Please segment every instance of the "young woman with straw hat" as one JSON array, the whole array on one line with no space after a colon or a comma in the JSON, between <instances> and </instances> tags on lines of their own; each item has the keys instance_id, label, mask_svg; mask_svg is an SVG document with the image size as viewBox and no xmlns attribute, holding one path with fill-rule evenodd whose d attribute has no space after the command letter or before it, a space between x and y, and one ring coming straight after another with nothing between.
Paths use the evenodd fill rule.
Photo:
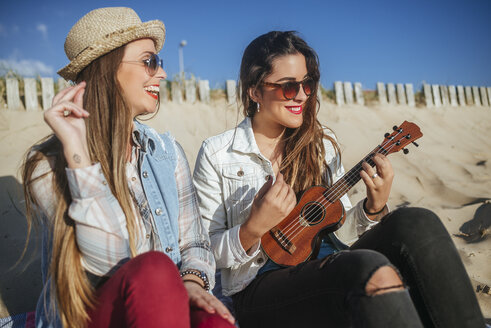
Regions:
<instances>
[{"instance_id":1,"label":"young woman with straw hat","mask_svg":"<svg viewBox=\"0 0 491 328\"><path fill-rule=\"evenodd\" d=\"M135 12L128 8L101 8L89 12L74 25L66 38L65 51L71 62L58 73L77 84L63 90L54 97L52 106L43 116L54 133L30 149L23 167L23 175L29 222L39 223L43 232L43 271L45 285L38 303L36 323L38 327L52 326L75 327L230 327L234 321L227 309L208 291L213 287L215 265L208 236L201 223L196 196L184 151L169 133L161 134L134 119L140 115L154 112L158 109L159 81L166 78L158 52L164 43L165 27L161 21L155 20L143 23Z\"/></svg>"},{"instance_id":2,"label":"young woman with straw hat","mask_svg":"<svg viewBox=\"0 0 491 328\"><path fill-rule=\"evenodd\" d=\"M418 208L401 208L389 213L387 203L394 175L392 167L387 157L375 151L346 175L341 164L340 150L333 133L321 125L317 118L320 74L318 57L314 50L294 32L273 31L257 37L245 49L240 70L240 92L245 118L236 128L205 140L198 154L193 177L198 193L201 213L210 233L212 249L221 273L223 294L232 297L237 320L242 328L277 327L438 327L484 327L483 318L464 267L449 235L436 215L429 210ZM346 214L344 224L334 233L319 233L320 248L317 256L309 247L313 241L302 239L302 232L322 225L320 221L329 221L328 213L336 214L336 220ZM346 188L361 180L366 184L366 198L353 207L346 194ZM298 197L306 190L319 190L319 185L332 186L327 192L323 189L294 208ZM394 133L394 143L411 137L406 133ZM303 254L304 249L309 251L297 261L290 261L289 255ZM384 142L382 149L389 149L390 142ZM285 216L291 221L283 225Z\"/></svg>"}]
</instances>

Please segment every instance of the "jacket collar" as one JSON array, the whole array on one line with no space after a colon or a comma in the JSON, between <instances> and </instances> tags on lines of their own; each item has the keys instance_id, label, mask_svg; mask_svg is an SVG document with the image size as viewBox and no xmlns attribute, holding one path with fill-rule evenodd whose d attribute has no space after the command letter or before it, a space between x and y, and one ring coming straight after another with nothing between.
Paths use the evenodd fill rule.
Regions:
<instances>
[{"instance_id":1,"label":"jacket collar","mask_svg":"<svg viewBox=\"0 0 491 328\"><path fill-rule=\"evenodd\" d=\"M155 150L155 146L157 141L155 140L158 136L154 130L141 123L136 120L134 120L132 135L133 141L140 147L143 152L148 152L153 153ZM165 145L161 145L164 147L165 151Z\"/></svg>"},{"instance_id":2,"label":"jacket collar","mask_svg":"<svg viewBox=\"0 0 491 328\"><path fill-rule=\"evenodd\" d=\"M250 117L246 117L237 127L235 130L233 139L232 150L244 153L252 153L256 154L261 155L260 151L257 145L254 135L252 127L252 121Z\"/></svg>"}]
</instances>

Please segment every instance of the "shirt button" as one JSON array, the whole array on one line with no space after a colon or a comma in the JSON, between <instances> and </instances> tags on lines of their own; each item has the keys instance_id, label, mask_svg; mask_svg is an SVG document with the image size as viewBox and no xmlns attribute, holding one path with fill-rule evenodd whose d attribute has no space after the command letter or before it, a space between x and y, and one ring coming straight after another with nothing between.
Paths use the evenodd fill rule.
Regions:
<instances>
[{"instance_id":1,"label":"shirt button","mask_svg":"<svg viewBox=\"0 0 491 328\"><path fill-rule=\"evenodd\" d=\"M265 181L270 181L268 180L272 177L270 175L266 175L265 177Z\"/></svg>"},{"instance_id":2,"label":"shirt button","mask_svg":"<svg viewBox=\"0 0 491 328\"><path fill-rule=\"evenodd\" d=\"M149 239L150 238L150 234L148 232L146 235L146 239Z\"/></svg>"},{"instance_id":3,"label":"shirt button","mask_svg":"<svg viewBox=\"0 0 491 328\"><path fill-rule=\"evenodd\" d=\"M136 177L132 177L131 179L132 181L136 181Z\"/></svg>"},{"instance_id":4,"label":"shirt button","mask_svg":"<svg viewBox=\"0 0 491 328\"><path fill-rule=\"evenodd\" d=\"M264 259L262 258L258 258L257 260L257 264L262 264L264 261Z\"/></svg>"},{"instance_id":5,"label":"shirt button","mask_svg":"<svg viewBox=\"0 0 491 328\"><path fill-rule=\"evenodd\" d=\"M145 170L142 174L144 178L147 178L148 176L147 170L146 172Z\"/></svg>"},{"instance_id":6,"label":"shirt button","mask_svg":"<svg viewBox=\"0 0 491 328\"><path fill-rule=\"evenodd\" d=\"M244 173L242 169L238 171L237 174L240 178L241 177L245 174Z\"/></svg>"},{"instance_id":7,"label":"shirt button","mask_svg":"<svg viewBox=\"0 0 491 328\"><path fill-rule=\"evenodd\" d=\"M173 251L173 248L172 247L168 247L164 250L168 253L169 253Z\"/></svg>"},{"instance_id":8,"label":"shirt button","mask_svg":"<svg viewBox=\"0 0 491 328\"><path fill-rule=\"evenodd\" d=\"M103 180L102 183L103 185L107 185L107 181Z\"/></svg>"},{"instance_id":9,"label":"shirt button","mask_svg":"<svg viewBox=\"0 0 491 328\"><path fill-rule=\"evenodd\" d=\"M161 208L157 208L155 211L156 215L161 215L163 212Z\"/></svg>"}]
</instances>

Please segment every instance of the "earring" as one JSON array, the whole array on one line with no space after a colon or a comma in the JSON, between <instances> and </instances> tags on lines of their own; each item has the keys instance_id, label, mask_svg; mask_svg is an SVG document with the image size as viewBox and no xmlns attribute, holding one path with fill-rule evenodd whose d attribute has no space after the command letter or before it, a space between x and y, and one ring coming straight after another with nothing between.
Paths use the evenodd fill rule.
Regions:
<instances>
[{"instance_id":1,"label":"earring","mask_svg":"<svg viewBox=\"0 0 491 328\"><path fill-rule=\"evenodd\" d=\"M260 112L260 105L261 104L257 103L257 112Z\"/></svg>"}]
</instances>

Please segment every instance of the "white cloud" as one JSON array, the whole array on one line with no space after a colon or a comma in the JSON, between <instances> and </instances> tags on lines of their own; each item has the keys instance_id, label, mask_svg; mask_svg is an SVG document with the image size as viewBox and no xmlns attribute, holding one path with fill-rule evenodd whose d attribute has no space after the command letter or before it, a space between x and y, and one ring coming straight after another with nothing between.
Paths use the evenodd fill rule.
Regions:
<instances>
[{"instance_id":1,"label":"white cloud","mask_svg":"<svg viewBox=\"0 0 491 328\"><path fill-rule=\"evenodd\" d=\"M4 59L0 59L0 76L5 74L10 70L22 76L27 77L35 77L39 75L43 77L49 76L53 76L55 71L53 68L38 60L26 60Z\"/></svg>"},{"instance_id":2,"label":"white cloud","mask_svg":"<svg viewBox=\"0 0 491 328\"><path fill-rule=\"evenodd\" d=\"M47 39L48 35L48 29L47 25L46 25L42 23L41 23L37 25L36 28L43 36L44 39Z\"/></svg>"}]
</instances>

